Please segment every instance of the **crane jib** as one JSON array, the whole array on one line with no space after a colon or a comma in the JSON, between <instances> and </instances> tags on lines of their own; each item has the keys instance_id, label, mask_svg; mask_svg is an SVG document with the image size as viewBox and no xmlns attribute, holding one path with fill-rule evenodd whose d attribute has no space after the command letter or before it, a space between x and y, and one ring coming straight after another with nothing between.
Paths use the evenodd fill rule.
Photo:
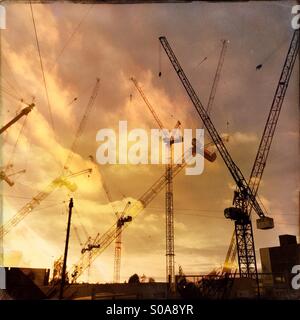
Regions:
<instances>
[{"instance_id":1,"label":"crane jib","mask_svg":"<svg viewBox=\"0 0 300 320\"><path fill-rule=\"evenodd\" d=\"M159 39L168 57L180 79L188 94L197 112L201 118L204 124L216 146L224 161L241 192L246 193L248 198L256 212L260 217L264 217L265 215L248 185L245 178L240 170L233 161L224 144L208 115L206 111L185 74L177 59L166 38L161 36Z\"/></svg>"},{"instance_id":2,"label":"crane jib","mask_svg":"<svg viewBox=\"0 0 300 320\"><path fill-rule=\"evenodd\" d=\"M266 163L274 134L278 120L285 95L289 82L295 62L299 48L299 30L295 30L292 38L280 77L272 103L271 107L266 124L258 150L254 164L252 169L249 181L249 185L251 189L253 194L256 195ZM247 207L250 214L251 212L252 204L248 203Z\"/></svg>"}]
</instances>

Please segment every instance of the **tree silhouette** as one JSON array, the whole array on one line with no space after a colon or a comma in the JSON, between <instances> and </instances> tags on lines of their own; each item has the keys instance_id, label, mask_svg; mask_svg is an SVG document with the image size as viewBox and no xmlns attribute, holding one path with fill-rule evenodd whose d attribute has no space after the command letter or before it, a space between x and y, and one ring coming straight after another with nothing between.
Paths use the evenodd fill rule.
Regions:
<instances>
[{"instance_id":1,"label":"tree silhouette","mask_svg":"<svg viewBox=\"0 0 300 320\"><path fill-rule=\"evenodd\" d=\"M138 275L136 274L134 274L129 278L128 283L140 283L140 280Z\"/></svg>"}]
</instances>

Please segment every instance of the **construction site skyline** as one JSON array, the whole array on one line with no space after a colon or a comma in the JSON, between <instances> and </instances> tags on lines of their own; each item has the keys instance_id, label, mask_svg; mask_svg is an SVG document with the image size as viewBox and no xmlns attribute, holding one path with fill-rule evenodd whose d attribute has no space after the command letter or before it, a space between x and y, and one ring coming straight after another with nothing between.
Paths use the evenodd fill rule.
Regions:
<instances>
[{"instance_id":1,"label":"construction site skyline","mask_svg":"<svg viewBox=\"0 0 300 320\"><path fill-rule=\"evenodd\" d=\"M295 1L280 2L215 4L211 3L131 5L123 6L59 3L43 4L7 4L7 27L2 32L2 124L6 123L25 106L17 98L35 106L29 114L11 127L2 135L3 153L2 166L13 165L8 172L27 170L13 177L13 187L3 181L3 222L8 221L27 203L61 174L67 164L70 175L91 168L92 172L85 172L69 180L75 184L54 191L3 238L4 266L52 268L55 259L63 255L69 197L73 197L74 207L68 261L69 268L79 260L81 251L88 238L105 233L116 221L115 211L122 211L128 202L134 203L166 170L164 165L100 165L95 162L97 148L96 133L103 128L117 129L120 120L127 120L129 128L155 129L159 127L130 78L135 78L163 123L171 129L180 121L182 128L202 128L202 123L173 69L158 40L161 35L167 36L202 103L207 106L224 38L229 41L211 114L211 118L219 133L229 135L229 140L225 142L228 151L248 180L292 35L290 10ZM177 274L180 265L187 273L206 273L223 265L232 234L233 222L224 218L224 209L231 206L235 183L215 147L210 145L210 150L216 152L218 158L214 162L205 161L203 174L190 177L182 172L173 180L175 270ZM278 246L278 235L287 234L299 235L299 73L293 71L258 194L268 215L274 219L275 228L266 232L253 228L258 261L260 248ZM122 234L121 282L127 281L135 273L162 281L166 279L166 252L165 195L163 190L134 220ZM113 282L114 272L114 243L95 260L79 281L99 283ZM49 101L46 94L36 40L37 33ZM82 128L86 108L92 97L93 103ZM205 128L205 144L212 141ZM31 19L34 12L35 30ZM300 68L296 60L295 71ZM74 146L76 134L79 138Z\"/></svg>"}]
</instances>

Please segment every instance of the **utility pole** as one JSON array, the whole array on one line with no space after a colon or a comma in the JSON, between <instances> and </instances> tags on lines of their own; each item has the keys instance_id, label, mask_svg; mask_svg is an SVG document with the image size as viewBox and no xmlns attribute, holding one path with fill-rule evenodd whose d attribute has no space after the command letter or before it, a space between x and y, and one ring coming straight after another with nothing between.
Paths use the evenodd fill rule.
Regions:
<instances>
[{"instance_id":1,"label":"utility pole","mask_svg":"<svg viewBox=\"0 0 300 320\"><path fill-rule=\"evenodd\" d=\"M69 238L70 234L71 220L73 204L73 198L71 198L69 204L69 208L68 221L66 238L65 247L63 264L62 273L61 284L59 298L60 300L63 299L63 293L65 282L66 273L67 259L68 250Z\"/></svg>"}]
</instances>

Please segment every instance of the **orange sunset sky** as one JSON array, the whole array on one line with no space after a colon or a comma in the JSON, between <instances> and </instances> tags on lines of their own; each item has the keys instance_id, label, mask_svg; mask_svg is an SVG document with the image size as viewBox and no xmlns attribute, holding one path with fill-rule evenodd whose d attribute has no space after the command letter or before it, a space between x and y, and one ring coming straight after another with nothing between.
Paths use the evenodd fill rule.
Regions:
<instances>
[{"instance_id":1,"label":"orange sunset sky","mask_svg":"<svg viewBox=\"0 0 300 320\"><path fill-rule=\"evenodd\" d=\"M249 177L264 126L293 31L290 24L293 1L234 3L144 4L136 5L101 5L61 3L33 4L33 8L45 73L55 130L51 126L29 4L4 2L7 14L7 28L1 31L2 92L1 123L8 122L23 105L6 92L12 94L30 103L34 97L36 107L28 116L12 159L14 145L25 119L21 120L2 135L2 167L12 160L14 167L11 172L26 169L26 173L11 177L15 182L13 188L2 182L3 221L7 221L26 203L60 174L97 77L100 81L99 93L75 152L69 169L74 172L93 167L92 176L83 175L73 179L78 188L74 195L73 225L78 231L81 242L85 242L88 236L104 233L116 220L112 207L123 208L127 201L137 199L164 173L164 165L97 165L91 162L89 156L95 157L97 148L96 134L100 128L117 128L120 120L127 120L129 127L149 130L157 125L129 78L136 77L162 121L171 129L179 119L183 128L201 128L201 122L163 50L159 49L158 36L166 36L203 104L207 104L220 52L222 39L228 39L229 43L211 117L218 131L229 134L228 150L246 177ZM223 264L233 229L233 223L223 217L223 209L231 205L235 184L219 154L215 163L205 162L204 173L199 176L188 176L181 172L174 181L175 241L176 272L181 264L185 273L204 273ZM299 108L298 100L299 65L296 61L258 196L275 222L275 229L268 231L258 231L254 227L257 252L262 247L278 245L278 234L299 234L299 211L298 207L299 177ZM63 253L67 218L66 206L71 194L65 189L58 189L48 197L3 239L4 262L5 266L36 267L52 267L53 261ZM121 280L127 280L133 273L144 274L158 281L165 279L165 236L164 191L123 232ZM113 277L114 245L110 245L93 263L89 273L82 276L80 281L111 282ZM73 227L70 240L69 267L79 259L81 247ZM104 180L115 202L110 205L103 188ZM255 70L258 63L263 65L260 70ZM205 142L211 141L206 133Z\"/></svg>"}]
</instances>

